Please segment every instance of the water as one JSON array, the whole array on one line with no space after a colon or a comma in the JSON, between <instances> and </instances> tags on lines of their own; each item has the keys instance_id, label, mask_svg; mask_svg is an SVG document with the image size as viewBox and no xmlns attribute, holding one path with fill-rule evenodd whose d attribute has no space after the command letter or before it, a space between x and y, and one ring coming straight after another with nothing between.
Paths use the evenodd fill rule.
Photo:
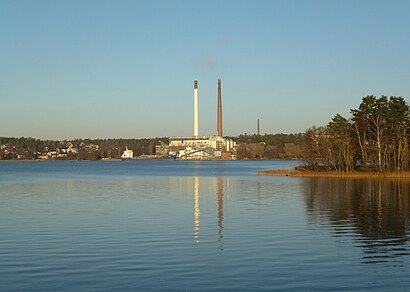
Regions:
<instances>
[{"instance_id":1,"label":"water","mask_svg":"<svg viewBox=\"0 0 410 292\"><path fill-rule=\"evenodd\" d=\"M71 162L0 163L0 290L64 290L68 291L111 290L381 290L404 290L410 285L408 270L410 262L409 226L410 210L410 183L405 181L352 180L256 176L255 170L291 168L295 163L283 161L215 161L193 162L186 161L125 163L121 162Z\"/></svg>"}]
</instances>

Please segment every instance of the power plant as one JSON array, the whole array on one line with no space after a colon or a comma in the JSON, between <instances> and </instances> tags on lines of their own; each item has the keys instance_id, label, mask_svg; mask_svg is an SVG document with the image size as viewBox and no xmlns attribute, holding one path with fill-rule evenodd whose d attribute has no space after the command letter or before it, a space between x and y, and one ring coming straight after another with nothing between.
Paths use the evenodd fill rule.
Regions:
<instances>
[{"instance_id":1,"label":"power plant","mask_svg":"<svg viewBox=\"0 0 410 292\"><path fill-rule=\"evenodd\" d=\"M198 81L194 79L194 109L193 136L189 137L171 137L169 145L162 144L156 147L156 153L160 155L175 155L178 159L195 160L224 159L235 159L236 155L236 143L232 140L223 138L222 121L222 106L221 83L221 79L218 79L217 102L217 124L216 135L203 136L199 136L199 116L198 93Z\"/></svg>"}]
</instances>

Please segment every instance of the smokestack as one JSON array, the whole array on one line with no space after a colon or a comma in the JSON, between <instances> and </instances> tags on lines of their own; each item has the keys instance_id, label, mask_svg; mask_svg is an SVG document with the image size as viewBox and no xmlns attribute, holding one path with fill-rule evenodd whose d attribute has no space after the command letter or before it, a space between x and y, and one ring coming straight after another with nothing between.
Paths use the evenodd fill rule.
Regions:
<instances>
[{"instance_id":1,"label":"smokestack","mask_svg":"<svg viewBox=\"0 0 410 292\"><path fill-rule=\"evenodd\" d=\"M217 134L220 138L221 137L223 136L222 125L222 109L221 92L221 79L218 79L218 105L217 122Z\"/></svg>"},{"instance_id":2,"label":"smokestack","mask_svg":"<svg viewBox=\"0 0 410 292\"><path fill-rule=\"evenodd\" d=\"M260 123L258 118L257 121L257 135L260 135Z\"/></svg>"},{"instance_id":3,"label":"smokestack","mask_svg":"<svg viewBox=\"0 0 410 292\"><path fill-rule=\"evenodd\" d=\"M196 80L194 80L194 136L197 137L198 137L199 128L198 123L198 81Z\"/></svg>"}]
</instances>

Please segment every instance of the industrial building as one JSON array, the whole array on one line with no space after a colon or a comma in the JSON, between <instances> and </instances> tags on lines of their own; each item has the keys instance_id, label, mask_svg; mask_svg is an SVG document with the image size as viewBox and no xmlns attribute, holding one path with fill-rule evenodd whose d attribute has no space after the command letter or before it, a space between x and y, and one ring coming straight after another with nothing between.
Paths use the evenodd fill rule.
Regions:
<instances>
[{"instance_id":1,"label":"industrial building","mask_svg":"<svg viewBox=\"0 0 410 292\"><path fill-rule=\"evenodd\" d=\"M157 154L162 155L169 155L167 154L176 155L177 159L192 160L228 159L236 159L236 143L232 140L224 138L222 130L222 106L221 85L221 81L219 78L218 83L217 121L217 134L208 136L199 136L199 119L198 96L198 81L194 79L194 127L193 136L187 137L171 137L169 145L162 144L156 146Z\"/></svg>"}]
</instances>

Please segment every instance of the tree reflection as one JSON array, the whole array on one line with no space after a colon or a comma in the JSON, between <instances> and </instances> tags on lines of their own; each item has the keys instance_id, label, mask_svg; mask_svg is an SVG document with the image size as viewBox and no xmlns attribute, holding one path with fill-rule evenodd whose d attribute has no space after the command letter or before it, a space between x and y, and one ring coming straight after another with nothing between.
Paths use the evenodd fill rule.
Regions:
<instances>
[{"instance_id":1,"label":"tree reflection","mask_svg":"<svg viewBox=\"0 0 410 292\"><path fill-rule=\"evenodd\" d=\"M404 246L407 241L407 229L410 216L410 182L397 180L343 179L315 178L303 178L303 191L308 213L309 222L331 227L335 236L351 236L359 242L358 246L364 248L365 254L364 258L390 258L408 254L408 250Z\"/></svg>"}]
</instances>

